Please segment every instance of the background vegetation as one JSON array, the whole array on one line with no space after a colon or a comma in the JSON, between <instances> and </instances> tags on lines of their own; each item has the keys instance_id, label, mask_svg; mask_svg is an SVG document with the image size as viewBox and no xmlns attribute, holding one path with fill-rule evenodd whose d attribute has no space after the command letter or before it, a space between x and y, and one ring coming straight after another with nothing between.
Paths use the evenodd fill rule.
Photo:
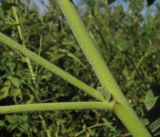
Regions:
<instances>
[{"instance_id":1,"label":"background vegetation","mask_svg":"<svg viewBox=\"0 0 160 137\"><path fill-rule=\"evenodd\" d=\"M81 17L91 35L95 40L105 60L129 101L140 117L154 136L159 136L160 114L160 108L157 104L160 102L158 97L160 92L160 44L160 30L159 32L160 17L159 12L153 16L149 13L144 17L141 12L144 6L141 0L133 1L128 1L128 8L127 12L122 6L115 6L114 8L103 1L97 1L93 2L85 1L86 7L82 3L84 10L80 10ZM6 0L0 6L0 31L11 37L31 50L75 76L96 89L100 85L90 66L86 60L71 31L58 5L52 1L45 16L41 16L35 11L29 9L29 4L16 1ZM129 137L130 135L113 113L107 111L105 112L84 110L86 111L58 111L54 112L14 114L4 115L0 115L0 136L15 137L49 137L53 136L58 137L102 137L108 135L108 137ZM41 67L37 65L18 53L12 51L4 46L0 46L0 105L23 104L31 103L67 101L81 101L94 100L81 91L55 75Z\"/></svg>"}]
</instances>

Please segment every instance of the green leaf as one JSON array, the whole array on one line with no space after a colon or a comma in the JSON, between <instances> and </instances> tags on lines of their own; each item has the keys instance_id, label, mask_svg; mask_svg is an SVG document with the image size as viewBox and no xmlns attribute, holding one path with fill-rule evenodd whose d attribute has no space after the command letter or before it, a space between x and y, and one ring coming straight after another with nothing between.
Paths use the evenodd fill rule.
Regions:
<instances>
[{"instance_id":1,"label":"green leaf","mask_svg":"<svg viewBox=\"0 0 160 137\"><path fill-rule=\"evenodd\" d=\"M19 79L18 79L15 77L9 76L8 78L12 84L16 87L19 87L20 86L20 82Z\"/></svg>"},{"instance_id":2,"label":"green leaf","mask_svg":"<svg viewBox=\"0 0 160 137\"><path fill-rule=\"evenodd\" d=\"M152 123L151 123L149 127L152 132L154 132L160 128L160 117L157 119Z\"/></svg>"},{"instance_id":3,"label":"green leaf","mask_svg":"<svg viewBox=\"0 0 160 137\"><path fill-rule=\"evenodd\" d=\"M159 97L155 97L152 90L148 90L147 94L145 98L144 103L147 109L148 110L152 109L154 106L158 98Z\"/></svg>"},{"instance_id":4,"label":"green leaf","mask_svg":"<svg viewBox=\"0 0 160 137\"><path fill-rule=\"evenodd\" d=\"M0 5L0 19L4 19L5 18L4 13L4 11Z\"/></svg>"},{"instance_id":5,"label":"green leaf","mask_svg":"<svg viewBox=\"0 0 160 137\"><path fill-rule=\"evenodd\" d=\"M0 127L4 127L5 126L5 122L1 120L0 123Z\"/></svg>"},{"instance_id":6,"label":"green leaf","mask_svg":"<svg viewBox=\"0 0 160 137\"><path fill-rule=\"evenodd\" d=\"M5 98L8 97L10 87L10 83L11 82L7 81L3 84L5 85L1 88L3 89L0 89L0 100Z\"/></svg>"}]
</instances>

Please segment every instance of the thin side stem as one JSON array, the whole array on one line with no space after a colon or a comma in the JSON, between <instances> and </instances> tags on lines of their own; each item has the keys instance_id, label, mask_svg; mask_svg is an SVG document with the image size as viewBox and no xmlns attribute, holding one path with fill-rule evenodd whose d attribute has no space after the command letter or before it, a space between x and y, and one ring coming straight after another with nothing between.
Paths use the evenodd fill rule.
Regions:
<instances>
[{"instance_id":1,"label":"thin side stem","mask_svg":"<svg viewBox=\"0 0 160 137\"><path fill-rule=\"evenodd\" d=\"M104 60L99 52L96 48L95 44L91 38L90 37L82 21L72 3L68 0L57 0L72 30L80 46L88 60L96 74L98 78L105 90L111 93L116 101L118 102L119 106L120 107L116 107L115 112L134 137L151 137L151 136L147 130L138 118L126 99L117 83L111 73L107 65L106 65Z\"/></svg>"},{"instance_id":2,"label":"thin side stem","mask_svg":"<svg viewBox=\"0 0 160 137\"><path fill-rule=\"evenodd\" d=\"M18 113L27 112L32 112L43 111L47 111L64 110L81 110L85 109L94 110L92 109L101 110L105 110L107 109L112 110L114 106L114 104L113 102L109 103L105 102L65 102L61 103L46 103L32 104L16 105L4 106L0 106L0 114Z\"/></svg>"},{"instance_id":3,"label":"thin side stem","mask_svg":"<svg viewBox=\"0 0 160 137\"><path fill-rule=\"evenodd\" d=\"M23 26L21 21L18 15L18 12L16 7L14 6L13 5L12 9L15 20L16 25L17 23L17 28L20 39L22 42L22 46L26 47L25 46L24 34L22 30L22 26ZM27 63L28 67L29 70L33 81L35 84L35 75L33 69L33 68L30 61L28 57L25 58L25 59ZM14 0L13 0L13 4L14 2Z\"/></svg>"},{"instance_id":4,"label":"thin side stem","mask_svg":"<svg viewBox=\"0 0 160 137\"><path fill-rule=\"evenodd\" d=\"M11 48L21 53L29 58L38 64L49 70L62 78L67 81L74 85L88 94L92 96L98 100L103 101L105 100L103 96L102 97L101 93L89 86L83 82L79 80L70 74L61 69L55 65L49 62L43 58L26 48L16 42L7 36L3 34L0 31L0 42L4 43L5 44Z\"/></svg>"}]
</instances>

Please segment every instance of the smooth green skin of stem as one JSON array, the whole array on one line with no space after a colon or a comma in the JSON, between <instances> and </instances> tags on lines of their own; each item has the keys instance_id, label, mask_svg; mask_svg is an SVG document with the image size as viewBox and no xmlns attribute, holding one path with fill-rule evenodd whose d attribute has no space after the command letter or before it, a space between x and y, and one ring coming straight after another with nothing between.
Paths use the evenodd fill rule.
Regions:
<instances>
[{"instance_id":1,"label":"smooth green skin of stem","mask_svg":"<svg viewBox=\"0 0 160 137\"><path fill-rule=\"evenodd\" d=\"M4 106L0 106L0 114L18 113L27 112L44 111L48 111L63 110L80 110L87 109L94 110L92 109L101 110L105 110L107 109L112 110L114 105L114 103L100 102L64 102L62 103L45 103L33 104L17 105Z\"/></svg>"},{"instance_id":2,"label":"smooth green skin of stem","mask_svg":"<svg viewBox=\"0 0 160 137\"><path fill-rule=\"evenodd\" d=\"M57 1L61 8L78 42L81 48L88 60L96 74L102 85L106 90L107 91L111 93L115 99L120 105L117 106L119 107L115 107L115 112L134 137L151 137L151 136L147 130L138 118L126 99L118 85L112 75L109 69L106 65L104 60L101 56L99 52L96 48L95 44L91 38L90 37L87 31L76 10L72 4L69 0L57 0Z\"/></svg>"},{"instance_id":3,"label":"smooth green skin of stem","mask_svg":"<svg viewBox=\"0 0 160 137\"><path fill-rule=\"evenodd\" d=\"M43 58L31 51L19 44L10 38L0 32L0 42L4 43L5 44L11 48L21 53L29 58L38 64L49 70L62 78L67 81L74 85L88 94L101 101L104 101L104 97L101 94L101 93L94 89L89 86L76 78L68 73L64 71L55 65L49 62Z\"/></svg>"}]
</instances>

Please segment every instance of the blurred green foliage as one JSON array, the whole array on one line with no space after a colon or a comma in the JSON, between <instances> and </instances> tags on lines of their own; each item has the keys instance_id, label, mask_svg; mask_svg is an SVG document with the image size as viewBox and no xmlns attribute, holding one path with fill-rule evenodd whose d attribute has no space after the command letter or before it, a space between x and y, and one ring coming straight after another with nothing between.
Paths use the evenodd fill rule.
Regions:
<instances>
[{"instance_id":1,"label":"blurred green foliage","mask_svg":"<svg viewBox=\"0 0 160 137\"><path fill-rule=\"evenodd\" d=\"M109 66L114 76L121 87L124 93L141 118L145 116L143 110L145 97L152 83L158 83L160 80L160 33L159 29L160 19L159 13L154 18L150 15L143 17L141 13L143 6L142 1L138 0L129 2L129 9L127 12L120 6L113 7L106 5L105 1L99 1L91 3L86 1L87 6L84 13L80 15L91 35L97 44L106 62ZM39 16L37 12L30 10L28 5L18 1L14 1L6 0L0 7L0 31L11 37L36 53L70 73L91 86L95 88L99 87L100 85L91 68L80 49L61 11L56 3L52 2L49 7L48 11L45 16ZM62 111L39 113L33 113L0 115L0 136L27 137L106 137L112 137L129 136L126 130L112 112L86 111ZM31 64L35 78L31 74L25 57L11 50L4 46L0 46L0 105L24 104L29 103L68 101L93 100L81 91L45 69L32 62ZM16 23L12 8L14 6L16 7L20 24ZM17 26L21 27L23 37L22 41L17 30Z\"/></svg>"}]
</instances>

